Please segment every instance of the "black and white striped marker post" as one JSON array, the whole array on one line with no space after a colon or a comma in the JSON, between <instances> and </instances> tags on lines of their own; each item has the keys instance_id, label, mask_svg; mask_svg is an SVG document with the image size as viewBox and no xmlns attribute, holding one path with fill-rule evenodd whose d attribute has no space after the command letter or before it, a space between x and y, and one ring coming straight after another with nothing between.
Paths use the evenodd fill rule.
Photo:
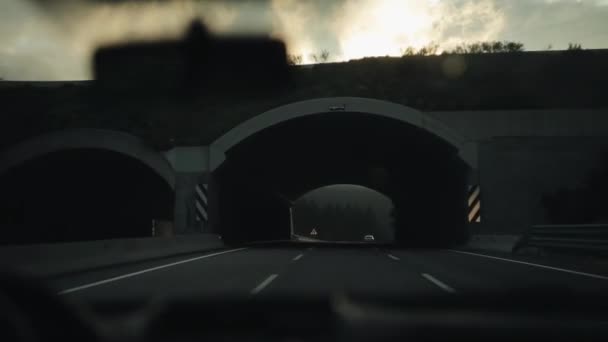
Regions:
<instances>
[{"instance_id":1,"label":"black and white striped marker post","mask_svg":"<svg viewBox=\"0 0 608 342\"><path fill-rule=\"evenodd\" d=\"M195 189L196 191L195 201L196 213L196 220L200 222L208 222L208 184L197 184Z\"/></svg>"},{"instance_id":2,"label":"black and white striped marker post","mask_svg":"<svg viewBox=\"0 0 608 342\"><path fill-rule=\"evenodd\" d=\"M481 222L481 212L480 189L480 185L474 185L469 187L468 198L468 221L471 223L477 223Z\"/></svg>"}]
</instances>

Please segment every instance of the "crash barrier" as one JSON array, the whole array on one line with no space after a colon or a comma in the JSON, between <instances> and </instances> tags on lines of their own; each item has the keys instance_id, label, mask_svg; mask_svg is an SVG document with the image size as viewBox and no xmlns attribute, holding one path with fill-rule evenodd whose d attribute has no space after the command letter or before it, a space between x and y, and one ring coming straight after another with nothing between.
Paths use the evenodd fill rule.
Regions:
<instances>
[{"instance_id":1,"label":"crash barrier","mask_svg":"<svg viewBox=\"0 0 608 342\"><path fill-rule=\"evenodd\" d=\"M68 273L79 272L105 267L183 254L207 251L224 247L224 243L219 235L211 234L194 234L169 237L140 238L105 240L79 242L25 245L0 247L0 268L14 270L37 276L54 276Z\"/></svg>"},{"instance_id":2,"label":"crash barrier","mask_svg":"<svg viewBox=\"0 0 608 342\"><path fill-rule=\"evenodd\" d=\"M304 236L299 235L295 234L292 234L292 239L293 241L308 242L321 242L324 240L321 240Z\"/></svg>"},{"instance_id":3,"label":"crash barrier","mask_svg":"<svg viewBox=\"0 0 608 342\"><path fill-rule=\"evenodd\" d=\"M157 237L165 237L165 238L174 236L174 226L172 221L164 220L153 220L152 223L152 236Z\"/></svg>"},{"instance_id":4,"label":"crash barrier","mask_svg":"<svg viewBox=\"0 0 608 342\"><path fill-rule=\"evenodd\" d=\"M566 252L572 252L588 254L608 254L608 224L570 224L566 225L536 225L531 227L523 236L514 248L514 252L530 247L548 250L552 250Z\"/></svg>"},{"instance_id":5,"label":"crash barrier","mask_svg":"<svg viewBox=\"0 0 608 342\"><path fill-rule=\"evenodd\" d=\"M505 252L510 253L520 238L520 235L498 234L477 234L471 236L468 242L464 247L467 249L481 250L486 251L490 251Z\"/></svg>"}]
</instances>

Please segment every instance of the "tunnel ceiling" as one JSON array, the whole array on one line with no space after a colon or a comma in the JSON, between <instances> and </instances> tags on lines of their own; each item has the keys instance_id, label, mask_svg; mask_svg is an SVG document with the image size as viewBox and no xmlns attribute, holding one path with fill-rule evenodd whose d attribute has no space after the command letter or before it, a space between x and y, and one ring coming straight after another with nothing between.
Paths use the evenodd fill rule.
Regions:
<instances>
[{"instance_id":1,"label":"tunnel ceiling","mask_svg":"<svg viewBox=\"0 0 608 342\"><path fill-rule=\"evenodd\" d=\"M418 127L391 119L360 113L330 113L289 120L273 126L251 136L228 151L225 164L220 168L220 173L266 188L270 187L287 197L294 200L308 191L327 185L341 183L358 184L385 193L395 177L402 177L428 173L429 169L439 171L438 166L461 162L457 156L456 148L435 135Z\"/></svg>"}]
</instances>

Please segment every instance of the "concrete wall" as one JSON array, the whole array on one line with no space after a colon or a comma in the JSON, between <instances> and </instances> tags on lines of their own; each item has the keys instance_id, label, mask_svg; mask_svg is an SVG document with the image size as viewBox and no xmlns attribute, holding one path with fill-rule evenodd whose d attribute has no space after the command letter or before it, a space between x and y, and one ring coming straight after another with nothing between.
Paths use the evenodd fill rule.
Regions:
<instances>
[{"instance_id":1,"label":"concrete wall","mask_svg":"<svg viewBox=\"0 0 608 342\"><path fill-rule=\"evenodd\" d=\"M583 181L592 168L596 166L603 148L608 148L608 137L497 137L479 142L479 176L481 189L482 231L486 233L521 233L532 224L541 224L546 222L544 211L540 201L543 194L554 191L562 187L576 187Z\"/></svg>"},{"instance_id":2,"label":"concrete wall","mask_svg":"<svg viewBox=\"0 0 608 342\"><path fill-rule=\"evenodd\" d=\"M482 223L473 230L480 233L519 233L531 224L545 222L544 211L540 204L542 193L551 192L561 187L574 187L582 180L596 163L601 149L608 144L608 119L608 109L581 109L518 110L452 111L436 111L425 113L443 123L477 146L478 179L481 184L482 202Z\"/></svg>"},{"instance_id":3,"label":"concrete wall","mask_svg":"<svg viewBox=\"0 0 608 342\"><path fill-rule=\"evenodd\" d=\"M606 109L563 109L541 110L504 110L482 111L447 111L427 112L426 114L440 121L469 140L483 140L495 137L515 136L548 137L563 137L608 136L608 108Z\"/></svg>"},{"instance_id":4,"label":"concrete wall","mask_svg":"<svg viewBox=\"0 0 608 342\"><path fill-rule=\"evenodd\" d=\"M180 254L200 252L208 250L222 248L224 244L218 235L208 234L198 234L165 238L146 238L105 240L69 243L43 244L0 247L0 269L12 269L38 276L51 276L65 273L85 271L90 269L171 256Z\"/></svg>"}]
</instances>

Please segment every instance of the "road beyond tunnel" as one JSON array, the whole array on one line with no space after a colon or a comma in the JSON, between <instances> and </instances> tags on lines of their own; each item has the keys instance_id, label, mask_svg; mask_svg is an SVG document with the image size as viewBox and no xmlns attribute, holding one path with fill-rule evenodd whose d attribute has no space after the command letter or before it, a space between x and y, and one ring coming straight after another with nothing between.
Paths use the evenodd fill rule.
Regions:
<instances>
[{"instance_id":1,"label":"road beyond tunnel","mask_svg":"<svg viewBox=\"0 0 608 342\"><path fill-rule=\"evenodd\" d=\"M393 219L396 243L417 246L445 246L461 242L467 237L466 220L466 189L470 167L461 157L459 147L434 132L403 120L338 108L337 110L284 120L256 132L245 132L246 137L225 151L225 160L213 174L218 185L219 201L218 219L221 233L228 241L290 239L290 207L292 202L308 191L331 184L356 184L378 191L391 199L394 205Z\"/></svg>"}]
</instances>

